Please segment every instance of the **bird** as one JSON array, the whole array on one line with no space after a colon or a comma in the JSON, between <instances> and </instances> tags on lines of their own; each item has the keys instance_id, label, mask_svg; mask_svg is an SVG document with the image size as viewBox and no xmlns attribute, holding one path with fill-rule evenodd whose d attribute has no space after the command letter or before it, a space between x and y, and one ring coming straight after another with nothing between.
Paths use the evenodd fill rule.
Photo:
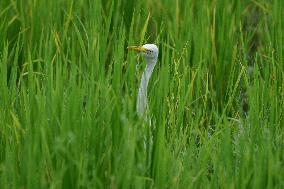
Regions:
<instances>
[{"instance_id":1,"label":"bird","mask_svg":"<svg viewBox=\"0 0 284 189\"><path fill-rule=\"evenodd\" d=\"M139 53L140 54L142 54L146 62L146 66L145 70L142 74L140 82L140 86L138 92L136 106L136 111L137 113L139 118L143 118L145 115L146 110L148 105L147 96L147 91L148 83L150 79L158 59L158 54L159 52L158 48L155 44L145 44L142 46L129 46L128 48L129 50L133 50Z\"/></svg>"}]
</instances>

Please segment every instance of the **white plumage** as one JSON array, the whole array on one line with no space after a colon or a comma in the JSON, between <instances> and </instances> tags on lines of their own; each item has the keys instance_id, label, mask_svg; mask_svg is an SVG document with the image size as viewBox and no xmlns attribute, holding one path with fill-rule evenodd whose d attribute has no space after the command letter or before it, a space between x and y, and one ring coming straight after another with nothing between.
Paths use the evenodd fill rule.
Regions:
<instances>
[{"instance_id":1,"label":"white plumage","mask_svg":"<svg viewBox=\"0 0 284 189\"><path fill-rule=\"evenodd\" d=\"M141 53L144 57L146 62L146 66L145 70L142 75L139 89L137 97L136 110L139 117L142 118L145 114L147 107L148 102L147 99L147 92L148 84L154 68L157 62L158 56L158 49L156 45L152 44L146 44L140 47L134 46L128 48L131 49Z\"/></svg>"}]
</instances>

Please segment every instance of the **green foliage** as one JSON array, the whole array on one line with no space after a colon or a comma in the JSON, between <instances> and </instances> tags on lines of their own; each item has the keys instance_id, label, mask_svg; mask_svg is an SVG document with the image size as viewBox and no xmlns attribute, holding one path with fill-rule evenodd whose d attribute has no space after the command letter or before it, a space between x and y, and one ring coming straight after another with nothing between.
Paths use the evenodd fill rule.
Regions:
<instances>
[{"instance_id":1,"label":"green foliage","mask_svg":"<svg viewBox=\"0 0 284 189\"><path fill-rule=\"evenodd\" d=\"M263 0L254 1L204 0L173 1L167 0L144 1L100 0L91 1L83 0L17 1L1 0L0 10L0 188L183 188L284 188L284 123L283 118L284 96L284 59L283 55L284 33L283 9L284 5L282 0L267 1ZM135 63L143 60L125 49L129 45L140 45L145 43L156 43L159 47L159 60L150 81L148 93L149 101L148 120L139 120L135 111L136 98L141 74L145 65Z\"/></svg>"}]
</instances>

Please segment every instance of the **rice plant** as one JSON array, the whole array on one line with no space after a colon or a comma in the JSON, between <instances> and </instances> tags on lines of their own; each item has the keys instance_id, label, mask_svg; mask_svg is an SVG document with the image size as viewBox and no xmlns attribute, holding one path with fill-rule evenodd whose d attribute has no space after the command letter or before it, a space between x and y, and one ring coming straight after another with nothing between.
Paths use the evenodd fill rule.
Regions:
<instances>
[{"instance_id":1,"label":"rice plant","mask_svg":"<svg viewBox=\"0 0 284 189\"><path fill-rule=\"evenodd\" d=\"M1 0L0 5L0 188L186 188L284 188L284 82L284 39L283 0L277 0L203 0L174 1L165 0L145 1L101 0L51 0L47 1L33 0L20 1L8 0ZM143 57L127 50L128 46L148 44L156 44L159 49L158 60L148 85L146 119L141 119L136 111L137 98L141 77L146 65Z\"/></svg>"}]
</instances>

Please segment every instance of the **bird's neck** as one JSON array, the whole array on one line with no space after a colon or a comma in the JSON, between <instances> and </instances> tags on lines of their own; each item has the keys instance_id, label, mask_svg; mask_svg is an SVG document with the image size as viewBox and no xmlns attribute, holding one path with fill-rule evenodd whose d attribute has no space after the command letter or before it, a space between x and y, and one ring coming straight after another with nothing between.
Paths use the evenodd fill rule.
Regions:
<instances>
[{"instance_id":1,"label":"bird's neck","mask_svg":"<svg viewBox=\"0 0 284 189\"><path fill-rule=\"evenodd\" d=\"M136 106L139 117L141 117L144 115L147 105L147 91L148 83L152 74L152 73L157 61L156 59L148 59L147 62L148 62L146 66L145 70L142 75L141 80L140 86L137 98L137 106Z\"/></svg>"},{"instance_id":2,"label":"bird's neck","mask_svg":"<svg viewBox=\"0 0 284 189\"><path fill-rule=\"evenodd\" d=\"M147 90L148 83L152 74L152 73L157 61L154 59L150 59L147 64L144 72L143 73L141 80L141 85L144 84Z\"/></svg>"}]
</instances>

